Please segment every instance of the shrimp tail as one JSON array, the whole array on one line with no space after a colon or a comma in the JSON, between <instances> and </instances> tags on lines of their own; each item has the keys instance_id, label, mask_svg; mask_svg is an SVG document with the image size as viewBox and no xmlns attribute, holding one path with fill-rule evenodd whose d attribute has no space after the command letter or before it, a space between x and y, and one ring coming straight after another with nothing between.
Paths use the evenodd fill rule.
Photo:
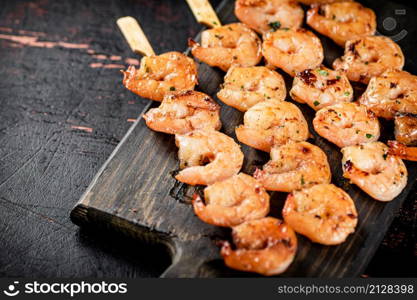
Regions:
<instances>
[{"instance_id":1,"label":"shrimp tail","mask_svg":"<svg viewBox=\"0 0 417 300\"><path fill-rule=\"evenodd\" d=\"M131 67L130 65L126 71L121 70L121 71L123 74L123 85L127 88L129 89L129 83L131 79L133 79L136 72L136 70L134 66L132 64Z\"/></svg>"},{"instance_id":2,"label":"shrimp tail","mask_svg":"<svg viewBox=\"0 0 417 300\"><path fill-rule=\"evenodd\" d=\"M388 141L389 149L388 154L393 155L400 157L402 159L413 161L417 161L417 147L408 147L405 145L397 141Z\"/></svg>"},{"instance_id":3,"label":"shrimp tail","mask_svg":"<svg viewBox=\"0 0 417 300\"><path fill-rule=\"evenodd\" d=\"M224 259L224 257L226 257L230 256L231 252L232 252L231 245L228 241L223 241L221 244L221 249L220 253Z\"/></svg>"},{"instance_id":4,"label":"shrimp tail","mask_svg":"<svg viewBox=\"0 0 417 300\"><path fill-rule=\"evenodd\" d=\"M189 38L188 41L188 46L192 49L193 49L200 46L198 42L197 42L191 38Z\"/></svg>"}]
</instances>

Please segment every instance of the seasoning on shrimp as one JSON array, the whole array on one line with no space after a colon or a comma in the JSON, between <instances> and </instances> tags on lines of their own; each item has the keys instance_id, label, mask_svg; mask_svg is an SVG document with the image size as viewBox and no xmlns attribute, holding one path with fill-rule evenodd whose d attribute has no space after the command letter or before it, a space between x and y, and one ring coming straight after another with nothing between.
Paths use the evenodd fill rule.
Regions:
<instances>
[{"instance_id":1,"label":"seasoning on shrimp","mask_svg":"<svg viewBox=\"0 0 417 300\"><path fill-rule=\"evenodd\" d=\"M364 106L356 103L341 103L326 107L318 111L313 121L313 125L316 132L321 136L333 143L342 148L348 146L377 141L380 135L380 125L377 117Z\"/></svg>"},{"instance_id":2,"label":"seasoning on shrimp","mask_svg":"<svg viewBox=\"0 0 417 300\"><path fill-rule=\"evenodd\" d=\"M249 221L234 227L232 233L233 241L237 249L233 250L229 242L224 242L220 252L226 265L231 268L243 271L259 273L266 276L277 275L283 273L293 261L297 250L297 239L295 233L289 226L278 219L270 217Z\"/></svg>"},{"instance_id":3,"label":"seasoning on shrimp","mask_svg":"<svg viewBox=\"0 0 417 300\"><path fill-rule=\"evenodd\" d=\"M294 78L293 85L290 91L290 95L296 102L305 103L315 110L318 110L324 107L338 103L351 101L353 96L353 89L347 77L341 72L335 71L322 66L314 69L307 69L296 74Z\"/></svg>"},{"instance_id":4,"label":"seasoning on shrimp","mask_svg":"<svg viewBox=\"0 0 417 300\"><path fill-rule=\"evenodd\" d=\"M304 17L304 12L300 5L296 1L282 0L237 0L235 3L235 14L238 19L260 34L263 34L269 31L274 31L280 28L297 28L301 27Z\"/></svg>"},{"instance_id":5,"label":"seasoning on shrimp","mask_svg":"<svg viewBox=\"0 0 417 300\"><path fill-rule=\"evenodd\" d=\"M243 173L239 173L223 181L218 181L204 189L204 200L197 194L194 196L193 203L194 210L197 216L203 221L212 225L229 227L238 225L244 222L265 217L269 211L269 195L261 185L252 177Z\"/></svg>"},{"instance_id":6,"label":"seasoning on shrimp","mask_svg":"<svg viewBox=\"0 0 417 300\"><path fill-rule=\"evenodd\" d=\"M307 142L290 142L286 144L278 147L273 147L270 152L271 160L264 166L262 170L258 169L255 171L254 176L267 190L275 191L290 192L317 184L324 183L330 183L331 179L331 171L328 163L326 154L318 147Z\"/></svg>"},{"instance_id":7,"label":"seasoning on shrimp","mask_svg":"<svg viewBox=\"0 0 417 300\"><path fill-rule=\"evenodd\" d=\"M403 68L404 62L404 56L400 47L393 41L389 38L384 36L368 36L357 39L347 41L345 45L345 51L344 55L333 62L333 69L345 72L349 80L361 82L367 84L372 77L381 75L386 70L390 68L400 70Z\"/></svg>"},{"instance_id":8,"label":"seasoning on shrimp","mask_svg":"<svg viewBox=\"0 0 417 300\"><path fill-rule=\"evenodd\" d=\"M201 34L201 45L193 40L189 39L189 46L194 57L207 64L214 67L218 67L224 71L226 71L233 65L237 65L246 67L258 65L262 57L261 50L261 41L255 32L243 23L233 23L224 26L206 30Z\"/></svg>"},{"instance_id":9,"label":"seasoning on shrimp","mask_svg":"<svg viewBox=\"0 0 417 300\"><path fill-rule=\"evenodd\" d=\"M381 201L390 201L400 194L407 184L407 170L403 162L400 158L389 153L389 148L384 144L380 142L373 142L359 145L346 147L341 150L343 155L342 166L344 171L343 176L355 184L374 199Z\"/></svg>"},{"instance_id":10,"label":"seasoning on shrimp","mask_svg":"<svg viewBox=\"0 0 417 300\"><path fill-rule=\"evenodd\" d=\"M220 106L206 94L199 92L190 90L190 91L173 92L165 95L164 99L159 107L150 110L142 116L145 119L147 126L156 131L164 132L170 134L183 134L198 129L212 129L219 130L221 126L220 115Z\"/></svg>"},{"instance_id":11,"label":"seasoning on shrimp","mask_svg":"<svg viewBox=\"0 0 417 300\"><path fill-rule=\"evenodd\" d=\"M237 139L241 142L254 148L264 151L269 152L274 145L278 146L286 143L291 140L294 141L306 141L309 135L308 125L302 113L297 106L291 103L283 101L264 101L258 103L250 108L244 115L244 124L239 126L235 130Z\"/></svg>"},{"instance_id":12,"label":"seasoning on shrimp","mask_svg":"<svg viewBox=\"0 0 417 300\"><path fill-rule=\"evenodd\" d=\"M417 116L405 115L397 115L395 118L395 139L400 142L407 145L416 146L417 144Z\"/></svg>"},{"instance_id":13,"label":"seasoning on shrimp","mask_svg":"<svg viewBox=\"0 0 417 300\"><path fill-rule=\"evenodd\" d=\"M282 29L279 29L274 32L268 32L264 37L264 41L262 45L262 52L268 64L281 69L292 76L306 69L312 69L320 66L324 58L323 49L319 38L311 32L304 29L291 29L286 28Z\"/></svg>"},{"instance_id":14,"label":"seasoning on shrimp","mask_svg":"<svg viewBox=\"0 0 417 300\"><path fill-rule=\"evenodd\" d=\"M242 166L244 157L239 145L230 137L217 131L205 129L206 130L197 130L181 135L175 135L176 145L179 147L178 156L180 160L180 169L183 169L174 177L180 181L192 185L210 185L217 181L224 180L238 173Z\"/></svg>"},{"instance_id":15,"label":"seasoning on shrimp","mask_svg":"<svg viewBox=\"0 0 417 300\"><path fill-rule=\"evenodd\" d=\"M307 237L314 242L326 245L336 245L344 242L349 235L354 232L357 224L358 215L353 200L346 192L332 184L319 184L299 191L295 191L289 194L286 201L282 212L285 222L297 232Z\"/></svg>"},{"instance_id":16,"label":"seasoning on shrimp","mask_svg":"<svg viewBox=\"0 0 417 300\"><path fill-rule=\"evenodd\" d=\"M197 67L194 61L190 58L179 52L168 52L157 56L146 56L141 59L140 69L136 70L135 66L131 66L124 72L123 85L132 92L142 97L161 102L166 93L173 91L193 90L197 82Z\"/></svg>"},{"instance_id":17,"label":"seasoning on shrimp","mask_svg":"<svg viewBox=\"0 0 417 300\"><path fill-rule=\"evenodd\" d=\"M286 96L286 89L284 80L281 75L274 71L262 66L258 66L254 67L234 67L230 68L225 77L225 81L217 95L218 98L228 105L233 107L241 111L246 111L254 105L262 101L284 101Z\"/></svg>"},{"instance_id":18,"label":"seasoning on shrimp","mask_svg":"<svg viewBox=\"0 0 417 300\"><path fill-rule=\"evenodd\" d=\"M376 30L376 16L373 10L365 7L359 3L351 1L353 2L339 2L314 6L309 9L307 15L307 24L320 33L330 38L340 46L344 46L346 41L359 38L365 36L373 35Z\"/></svg>"}]
</instances>

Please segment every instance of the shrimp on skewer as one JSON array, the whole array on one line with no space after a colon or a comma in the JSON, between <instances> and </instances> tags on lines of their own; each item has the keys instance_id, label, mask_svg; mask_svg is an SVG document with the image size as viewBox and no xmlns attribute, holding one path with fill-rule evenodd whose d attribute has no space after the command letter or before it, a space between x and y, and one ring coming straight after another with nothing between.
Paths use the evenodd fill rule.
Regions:
<instances>
[{"instance_id":1,"label":"shrimp on skewer","mask_svg":"<svg viewBox=\"0 0 417 300\"><path fill-rule=\"evenodd\" d=\"M367 84L372 77L381 75L385 70L390 68L400 70L403 68L404 62L404 56L400 47L393 41L390 38L382 36L369 36L358 39L350 40L346 42L344 55L333 62L333 69L345 72L350 81L358 81Z\"/></svg>"},{"instance_id":2,"label":"shrimp on skewer","mask_svg":"<svg viewBox=\"0 0 417 300\"><path fill-rule=\"evenodd\" d=\"M281 75L274 71L262 66L258 66L256 67L234 67L230 68L225 77L225 81L221 89L217 94L218 98L228 105L233 107L241 111L246 111L251 107L261 101L284 101L286 96L286 89L284 80Z\"/></svg>"},{"instance_id":3,"label":"shrimp on skewer","mask_svg":"<svg viewBox=\"0 0 417 300\"><path fill-rule=\"evenodd\" d=\"M340 46L344 46L346 41L359 38L365 36L373 35L376 30L376 16L373 10L365 7L359 3L351 1L353 2L339 2L311 7L307 13L307 24L320 33L330 38Z\"/></svg>"},{"instance_id":4,"label":"shrimp on skewer","mask_svg":"<svg viewBox=\"0 0 417 300\"><path fill-rule=\"evenodd\" d=\"M390 154L398 157L405 160L416 161L417 161L417 147L408 147L405 145L397 141L388 141L388 144L390 148L388 153Z\"/></svg>"},{"instance_id":5,"label":"shrimp on skewer","mask_svg":"<svg viewBox=\"0 0 417 300\"><path fill-rule=\"evenodd\" d=\"M302 24L304 16L304 11L297 2L288 0L237 0L235 3L235 14L238 19L254 30L261 34L281 28L299 28Z\"/></svg>"},{"instance_id":6,"label":"shrimp on skewer","mask_svg":"<svg viewBox=\"0 0 417 300\"><path fill-rule=\"evenodd\" d=\"M402 160L398 157L394 156L389 153L389 148L384 144L380 142L372 142L359 145L346 147L341 150L343 155L342 165L344 173L343 176L355 184L374 199L381 201L390 201L400 194L407 184L407 170Z\"/></svg>"},{"instance_id":7,"label":"shrimp on skewer","mask_svg":"<svg viewBox=\"0 0 417 300\"><path fill-rule=\"evenodd\" d=\"M367 88L359 100L360 103L366 106L378 116L387 119L393 119L398 113L409 114L417 114L417 76L411 74L405 71L389 69L381 74L379 74L371 79Z\"/></svg>"},{"instance_id":8,"label":"shrimp on skewer","mask_svg":"<svg viewBox=\"0 0 417 300\"><path fill-rule=\"evenodd\" d=\"M399 142L407 145L416 146L417 144L417 117L415 116L403 115L399 115L395 117L395 139Z\"/></svg>"},{"instance_id":9,"label":"shrimp on skewer","mask_svg":"<svg viewBox=\"0 0 417 300\"><path fill-rule=\"evenodd\" d=\"M218 181L224 180L238 173L242 166L244 156L238 144L230 137L224 134L214 130L209 130L198 130L187 133L183 135L175 135L176 144L179 148L178 154L180 161L180 167L182 170L174 177L179 181L192 185L208 185Z\"/></svg>"},{"instance_id":10,"label":"shrimp on skewer","mask_svg":"<svg viewBox=\"0 0 417 300\"><path fill-rule=\"evenodd\" d=\"M220 106L212 99L207 95L203 93L189 90L189 91L172 92L165 95L164 99L159 107L150 110L142 116L145 119L147 126L154 130L170 134L183 134L198 129L211 129L218 130L221 128L220 113Z\"/></svg>"},{"instance_id":11,"label":"shrimp on skewer","mask_svg":"<svg viewBox=\"0 0 417 300\"><path fill-rule=\"evenodd\" d=\"M229 242L224 242L221 249L221 253L227 266L234 269L249 272L253 272L268 276L280 274L284 272L293 261L297 250L297 239L293 230L287 225L280 220L270 217L249 221L234 227L232 234L234 243L237 249L233 250Z\"/></svg>"},{"instance_id":12,"label":"shrimp on skewer","mask_svg":"<svg viewBox=\"0 0 417 300\"><path fill-rule=\"evenodd\" d=\"M318 134L341 148L364 143L378 141L380 134L380 125L377 117L364 106L356 103L341 103L326 107L318 111L313 121L314 128Z\"/></svg>"},{"instance_id":13,"label":"shrimp on skewer","mask_svg":"<svg viewBox=\"0 0 417 300\"><path fill-rule=\"evenodd\" d=\"M318 110L324 107L338 103L351 101L353 96L353 89L348 79L342 72L334 71L323 66L317 67L319 68L305 70L296 74L294 78L292 89L290 91L290 96L296 101L300 103L306 103L315 110Z\"/></svg>"},{"instance_id":14,"label":"shrimp on skewer","mask_svg":"<svg viewBox=\"0 0 417 300\"><path fill-rule=\"evenodd\" d=\"M204 189L204 194L205 204L202 198L196 194L193 200L193 205L196 215L203 221L212 225L229 227L238 225L244 222L265 217L269 211L269 195L261 185L252 177L243 173L239 173L223 181L216 182Z\"/></svg>"},{"instance_id":15,"label":"shrimp on skewer","mask_svg":"<svg viewBox=\"0 0 417 300\"><path fill-rule=\"evenodd\" d=\"M237 65L246 67L258 65L262 57L261 50L261 41L255 32L243 23L233 23L227 25L207 30L204 31L201 36L201 45L189 38L189 46L194 57L207 64L214 67L218 67L226 72L232 65Z\"/></svg>"},{"instance_id":16,"label":"shrimp on skewer","mask_svg":"<svg viewBox=\"0 0 417 300\"><path fill-rule=\"evenodd\" d=\"M320 66L324 58L323 49L320 40L311 32L304 29L279 29L274 32L268 32L264 37L264 41L262 45L262 52L268 64L281 69L292 76L306 69L312 69Z\"/></svg>"},{"instance_id":17,"label":"shrimp on skewer","mask_svg":"<svg viewBox=\"0 0 417 300\"><path fill-rule=\"evenodd\" d=\"M305 141L309 136L308 125L302 113L297 106L291 103L283 101L264 101L258 103L250 108L244 115L244 124L239 126L235 129L236 135L239 141L252 147L266 152L270 151L272 146L277 145L282 145L290 141Z\"/></svg>"},{"instance_id":18,"label":"shrimp on skewer","mask_svg":"<svg viewBox=\"0 0 417 300\"><path fill-rule=\"evenodd\" d=\"M331 179L331 172L326 155L320 148L307 142L289 142L281 147L273 147L270 154L272 159L264 166L262 170L256 169L254 176L267 190L287 192L291 192L295 190L306 188L316 184L326 183L330 183Z\"/></svg>"},{"instance_id":19,"label":"shrimp on skewer","mask_svg":"<svg viewBox=\"0 0 417 300\"><path fill-rule=\"evenodd\" d=\"M307 237L314 242L326 245L336 245L344 242L349 234L353 233L357 224L358 215L353 200L346 192L332 184L319 184L299 191L295 191L289 194L286 201L282 212L285 222L297 232Z\"/></svg>"},{"instance_id":20,"label":"shrimp on skewer","mask_svg":"<svg viewBox=\"0 0 417 300\"><path fill-rule=\"evenodd\" d=\"M123 85L132 92L142 97L157 101L161 101L167 92L174 91L193 90L197 82L197 67L194 61L190 58L179 52L168 52L157 56L155 55L143 57L141 61L140 68L138 70L132 65L124 72Z\"/></svg>"}]
</instances>

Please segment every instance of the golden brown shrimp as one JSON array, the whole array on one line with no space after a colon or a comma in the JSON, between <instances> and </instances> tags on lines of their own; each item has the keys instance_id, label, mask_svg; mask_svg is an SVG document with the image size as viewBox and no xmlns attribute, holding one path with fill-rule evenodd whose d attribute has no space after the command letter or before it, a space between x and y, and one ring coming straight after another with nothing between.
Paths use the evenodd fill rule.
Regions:
<instances>
[{"instance_id":1,"label":"golden brown shrimp","mask_svg":"<svg viewBox=\"0 0 417 300\"><path fill-rule=\"evenodd\" d=\"M194 211L201 220L212 225L229 227L238 225L244 222L265 217L269 212L269 195L261 185L252 177L243 173L239 173L223 181L216 182L204 189L204 196L205 202L196 194L193 200Z\"/></svg>"},{"instance_id":2,"label":"golden brown shrimp","mask_svg":"<svg viewBox=\"0 0 417 300\"><path fill-rule=\"evenodd\" d=\"M287 225L280 220L270 217L250 221L234 227L232 234L234 243L237 249L233 250L229 242L224 242L220 252L223 257L225 262L228 267L242 271L253 272L268 276L280 274L284 272L293 261L297 250L297 239L293 230Z\"/></svg>"},{"instance_id":3,"label":"golden brown shrimp","mask_svg":"<svg viewBox=\"0 0 417 300\"><path fill-rule=\"evenodd\" d=\"M141 60L140 69L136 70L134 66L131 66L124 72L123 85L128 89L139 96L157 101L161 101L167 92L174 91L193 90L198 81L197 72L197 67L194 61L190 58L179 52L168 52L160 55L144 57Z\"/></svg>"},{"instance_id":4,"label":"golden brown shrimp","mask_svg":"<svg viewBox=\"0 0 417 300\"><path fill-rule=\"evenodd\" d=\"M364 106L356 103L340 103L338 104L326 107L318 111L313 121L313 125L315 130L318 134L341 148L348 146L356 145L364 143L378 141L380 134L380 125L377 117Z\"/></svg>"},{"instance_id":5,"label":"golden brown shrimp","mask_svg":"<svg viewBox=\"0 0 417 300\"><path fill-rule=\"evenodd\" d=\"M264 37L264 41L262 47L262 52L268 64L280 68L292 76L306 69L312 69L320 66L324 58L323 49L320 40L311 32L304 29L279 29L274 32L268 32Z\"/></svg>"},{"instance_id":6,"label":"golden brown shrimp","mask_svg":"<svg viewBox=\"0 0 417 300\"><path fill-rule=\"evenodd\" d=\"M318 110L324 107L338 103L351 101L353 96L353 89L347 77L341 72L332 70L322 66L318 68L305 70L296 74L294 78L292 89L290 91L290 96L296 101L300 103L306 103L315 110Z\"/></svg>"},{"instance_id":7,"label":"golden brown shrimp","mask_svg":"<svg viewBox=\"0 0 417 300\"><path fill-rule=\"evenodd\" d=\"M242 166L244 156L238 144L230 137L224 134L214 130L206 130L193 131L183 135L175 135L176 144L179 148L178 154L180 161L180 167L182 170L174 177L180 181L192 185L210 185L217 181L224 180L238 173Z\"/></svg>"},{"instance_id":8,"label":"golden brown shrimp","mask_svg":"<svg viewBox=\"0 0 417 300\"><path fill-rule=\"evenodd\" d=\"M236 135L239 141L252 147L264 151L269 152L272 146L277 145L282 145L290 141L305 141L309 136L308 125L302 113L297 106L291 103L283 101L263 101L251 107L244 115L244 124L239 126L235 129Z\"/></svg>"},{"instance_id":9,"label":"golden brown shrimp","mask_svg":"<svg viewBox=\"0 0 417 300\"><path fill-rule=\"evenodd\" d=\"M142 116L145 119L147 126L154 130L170 134L183 134L198 129L211 129L218 130L221 128L220 113L220 106L212 99L207 95L203 93L189 90L189 91L172 92L165 95L164 99L159 107L150 110Z\"/></svg>"},{"instance_id":10,"label":"golden brown shrimp","mask_svg":"<svg viewBox=\"0 0 417 300\"><path fill-rule=\"evenodd\" d=\"M395 139L399 142L404 144L413 146L417 145L417 117L415 116L403 115L399 115L395 117Z\"/></svg>"},{"instance_id":11,"label":"golden brown shrimp","mask_svg":"<svg viewBox=\"0 0 417 300\"><path fill-rule=\"evenodd\" d=\"M307 142L289 142L281 147L273 147L271 150L271 159L263 168L263 170L257 169L253 175L267 190L289 192L300 189L323 183L330 183L331 179L331 172L326 155L320 148Z\"/></svg>"},{"instance_id":12,"label":"golden brown shrimp","mask_svg":"<svg viewBox=\"0 0 417 300\"><path fill-rule=\"evenodd\" d=\"M416 76L404 71L390 69L371 79L366 90L359 100L360 103L366 106L378 116L387 119L393 119L397 113L417 114L417 76Z\"/></svg>"},{"instance_id":13,"label":"golden brown shrimp","mask_svg":"<svg viewBox=\"0 0 417 300\"><path fill-rule=\"evenodd\" d=\"M284 0L237 0L235 3L235 14L238 19L254 30L261 34L265 33L272 30L273 31L279 28L297 28L301 27L304 17L304 12L300 5L296 1Z\"/></svg>"},{"instance_id":14,"label":"golden brown shrimp","mask_svg":"<svg viewBox=\"0 0 417 300\"><path fill-rule=\"evenodd\" d=\"M405 145L397 141L388 141L388 144L390 148L388 153L390 154L398 157L405 160L416 161L417 161L417 147L408 147Z\"/></svg>"},{"instance_id":15,"label":"golden brown shrimp","mask_svg":"<svg viewBox=\"0 0 417 300\"><path fill-rule=\"evenodd\" d=\"M314 242L326 245L336 245L344 242L349 234L353 233L357 224L358 215L353 200L346 192L332 184L319 184L299 191L295 191L289 194L286 201L282 212L285 222L297 232L307 237Z\"/></svg>"},{"instance_id":16,"label":"golden brown shrimp","mask_svg":"<svg viewBox=\"0 0 417 300\"><path fill-rule=\"evenodd\" d=\"M281 75L274 71L262 66L255 67L231 67L225 77L225 81L221 89L217 94L218 98L228 105L233 107L241 111L246 111L254 105L262 101L284 101L286 96L286 89L284 80Z\"/></svg>"},{"instance_id":17,"label":"golden brown shrimp","mask_svg":"<svg viewBox=\"0 0 417 300\"><path fill-rule=\"evenodd\" d=\"M346 41L359 38L365 36L373 35L376 30L376 16L373 10L365 7L356 2L335 2L337 3L326 4L311 7L307 13L307 24L320 33L330 38L340 46L344 46Z\"/></svg>"},{"instance_id":18,"label":"golden brown shrimp","mask_svg":"<svg viewBox=\"0 0 417 300\"><path fill-rule=\"evenodd\" d=\"M345 72L349 80L361 82L367 84L372 77L381 75L385 70L389 68L401 70L404 64L404 56L400 47L393 41L390 38L382 36L370 36L347 41L345 45L345 51L344 55L333 62L333 69Z\"/></svg>"},{"instance_id":19,"label":"golden brown shrimp","mask_svg":"<svg viewBox=\"0 0 417 300\"><path fill-rule=\"evenodd\" d=\"M258 65L262 57L261 50L261 41L257 34L244 24L242 23L233 23L224 26L206 30L201 34L201 45L193 40L189 39L189 46L194 57L211 66L220 68L224 71L226 71L233 65L237 65L246 67Z\"/></svg>"},{"instance_id":20,"label":"golden brown shrimp","mask_svg":"<svg viewBox=\"0 0 417 300\"><path fill-rule=\"evenodd\" d=\"M359 145L346 147L341 150L343 155L342 165L344 173L343 176L348 179L376 200L385 201L390 201L400 194L407 184L407 170L402 160L398 157L389 154L389 148L384 144L380 142L373 142Z\"/></svg>"}]
</instances>

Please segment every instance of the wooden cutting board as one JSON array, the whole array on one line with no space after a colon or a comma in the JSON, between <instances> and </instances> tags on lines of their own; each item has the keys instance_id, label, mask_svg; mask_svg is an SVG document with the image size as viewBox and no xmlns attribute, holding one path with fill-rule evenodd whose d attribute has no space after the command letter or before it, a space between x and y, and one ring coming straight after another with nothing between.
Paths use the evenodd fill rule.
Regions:
<instances>
[{"instance_id":1,"label":"wooden cutting board","mask_svg":"<svg viewBox=\"0 0 417 300\"><path fill-rule=\"evenodd\" d=\"M81 226L93 226L115 230L151 243L161 243L166 244L172 255L172 264L162 276L171 277L256 276L231 270L225 267L219 255L219 249L216 243L219 239L230 238L230 230L209 225L202 222L194 215L189 199L196 189L176 181L172 174L178 169L177 150L172 136L149 130L140 115L115 150L96 176L71 213L72 221ZM332 182L347 191L355 202L359 215L359 223L355 233L348 238L342 245L332 247L315 244L299 235L299 249L294 262L282 276L347 277L358 276L364 269L379 245L395 214L406 197L417 176L417 163L407 163L409 174L409 183L401 195L391 202L383 203L373 200L355 186L351 185L342 177L340 149L318 136L311 127L311 121L314 116L314 111L305 105L298 104L309 122L313 137L310 141L323 149L327 154L333 175ZM235 138L234 128L242 122L243 113L223 105L215 96L224 77L223 71L199 64L199 90L209 94L222 105L223 132ZM251 175L256 166L260 166L268 160L267 154L242 145L245 158L243 171ZM225 24L236 21L233 11L234 1L224 0L217 10L220 20ZM343 50L325 38L321 37L325 49L326 65L331 66L332 61L342 54ZM400 43L409 61L417 61L417 54L412 52L412 44L417 38L415 31L409 33ZM281 211L286 195L282 193L271 193L271 216L281 217ZM400 5L389 2L373 1L365 1L364 4L374 9L378 16ZM417 26L411 17L417 13L409 9L408 13L409 17L402 21L404 26ZM408 71L417 74L416 65L408 64ZM384 124L385 132L392 133L392 125ZM151 101L142 113L158 104ZM291 78L284 74L288 89L291 85ZM355 86L356 96L363 90L363 86ZM392 134L386 134L382 139L392 138ZM384 20L378 18L378 25Z\"/></svg>"}]
</instances>

